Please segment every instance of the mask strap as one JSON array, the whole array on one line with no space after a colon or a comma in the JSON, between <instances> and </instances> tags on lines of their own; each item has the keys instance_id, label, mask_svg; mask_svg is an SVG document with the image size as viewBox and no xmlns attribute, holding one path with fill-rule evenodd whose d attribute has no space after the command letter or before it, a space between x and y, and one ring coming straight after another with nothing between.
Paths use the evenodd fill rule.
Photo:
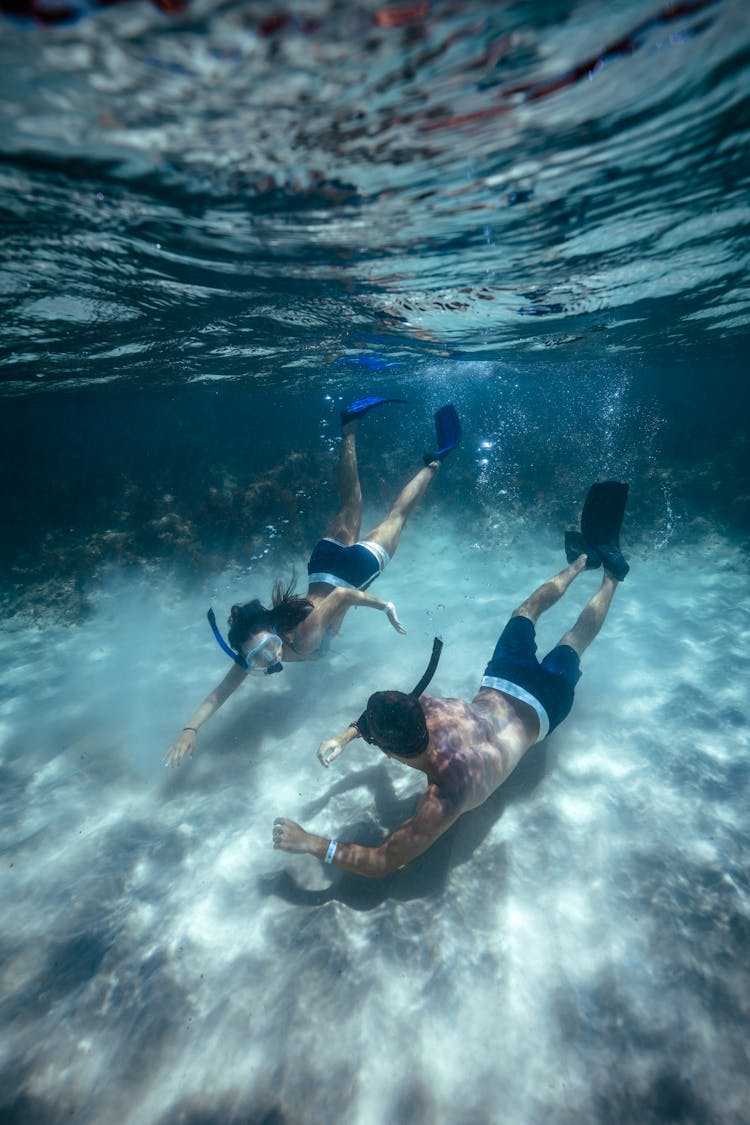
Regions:
<instances>
[{"instance_id":1,"label":"mask strap","mask_svg":"<svg viewBox=\"0 0 750 1125\"><path fill-rule=\"evenodd\" d=\"M427 668L417 684L409 694L418 697L422 694L429 684L433 677L439 662L443 645L443 640L439 637L435 637L433 641L433 646L432 653Z\"/></svg>"},{"instance_id":2,"label":"mask strap","mask_svg":"<svg viewBox=\"0 0 750 1125\"><path fill-rule=\"evenodd\" d=\"M262 639L251 649L245 654L245 660L249 663L252 657L266 645L268 639L276 635L266 632L262 634Z\"/></svg>"},{"instance_id":3,"label":"mask strap","mask_svg":"<svg viewBox=\"0 0 750 1125\"><path fill-rule=\"evenodd\" d=\"M214 635L215 640L223 651L241 668L246 672L248 669L248 664L245 658L235 652L225 641L221 635L216 623L215 615L211 607L207 613L207 618Z\"/></svg>"}]
</instances>

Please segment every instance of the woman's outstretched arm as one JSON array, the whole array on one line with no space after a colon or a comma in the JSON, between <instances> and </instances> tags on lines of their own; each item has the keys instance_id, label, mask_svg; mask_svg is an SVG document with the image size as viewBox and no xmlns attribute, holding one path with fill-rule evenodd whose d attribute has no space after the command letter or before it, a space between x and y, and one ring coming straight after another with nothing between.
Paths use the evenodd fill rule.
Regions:
<instances>
[{"instance_id":1,"label":"woman's outstretched arm","mask_svg":"<svg viewBox=\"0 0 750 1125\"><path fill-rule=\"evenodd\" d=\"M191 717L178 737L170 747L165 757L165 764L169 766L179 766L185 757L191 758L195 750L198 730L206 721L210 719L242 682L248 674L235 663L219 685L208 694Z\"/></svg>"}]
</instances>

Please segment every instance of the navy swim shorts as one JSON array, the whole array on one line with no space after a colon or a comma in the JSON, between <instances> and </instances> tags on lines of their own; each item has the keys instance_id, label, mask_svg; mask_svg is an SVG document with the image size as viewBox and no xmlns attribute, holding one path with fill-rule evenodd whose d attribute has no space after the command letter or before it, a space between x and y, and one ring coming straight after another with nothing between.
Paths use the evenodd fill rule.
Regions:
<instances>
[{"instance_id":1,"label":"navy swim shorts","mask_svg":"<svg viewBox=\"0 0 750 1125\"><path fill-rule=\"evenodd\" d=\"M355 588L362 590L366 589L382 571L389 560L390 556L379 544L367 540L348 546L329 538L323 538L315 546L308 562L308 583L321 582L337 587Z\"/></svg>"},{"instance_id":2,"label":"navy swim shorts","mask_svg":"<svg viewBox=\"0 0 750 1125\"><path fill-rule=\"evenodd\" d=\"M513 616L507 623L497 643L490 662L485 669L482 686L498 690L529 703L538 712L540 723L539 741L560 724L569 713L573 704L575 687L581 675L579 656L569 645L557 645L539 662L536 655L535 625L525 616Z\"/></svg>"}]
</instances>

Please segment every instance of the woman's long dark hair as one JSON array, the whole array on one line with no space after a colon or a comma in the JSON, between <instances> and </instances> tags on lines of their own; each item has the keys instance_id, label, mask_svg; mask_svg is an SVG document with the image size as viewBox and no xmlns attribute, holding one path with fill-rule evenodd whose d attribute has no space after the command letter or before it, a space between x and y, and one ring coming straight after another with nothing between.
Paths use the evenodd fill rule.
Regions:
<instances>
[{"instance_id":1,"label":"woman's long dark hair","mask_svg":"<svg viewBox=\"0 0 750 1125\"><path fill-rule=\"evenodd\" d=\"M272 608L268 609L257 599L232 607L229 619L228 642L235 651L239 651L242 645L252 634L263 631L274 631L280 634L292 630L312 612L314 605L307 598L296 593L296 572L293 571L291 579L286 585L279 579L275 580L272 591Z\"/></svg>"},{"instance_id":2,"label":"woman's long dark hair","mask_svg":"<svg viewBox=\"0 0 750 1125\"><path fill-rule=\"evenodd\" d=\"M285 587L281 580L277 579L274 583L272 594L272 608L270 612L272 622L278 632L289 631L304 620L314 608L313 603L307 598L296 593L296 574L294 570L289 582Z\"/></svg>"}]
</instances>

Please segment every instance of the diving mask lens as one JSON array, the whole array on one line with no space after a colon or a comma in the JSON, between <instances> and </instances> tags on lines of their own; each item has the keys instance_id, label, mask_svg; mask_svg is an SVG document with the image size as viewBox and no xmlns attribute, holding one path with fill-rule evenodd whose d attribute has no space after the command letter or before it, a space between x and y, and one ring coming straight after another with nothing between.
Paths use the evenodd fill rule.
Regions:
<instances>
[{"instance_id":1,"label":"diving mask lens","mask_svg":"<svg viewBox=\"0 0 750 1125\"><path fill-rule=\"evenodd\" d=\"M278 635L264 632L256 644L245 655L250 674L257 675L268 675L282 670L281 658L283 643Z\"/></svg>"}]
</instances>

